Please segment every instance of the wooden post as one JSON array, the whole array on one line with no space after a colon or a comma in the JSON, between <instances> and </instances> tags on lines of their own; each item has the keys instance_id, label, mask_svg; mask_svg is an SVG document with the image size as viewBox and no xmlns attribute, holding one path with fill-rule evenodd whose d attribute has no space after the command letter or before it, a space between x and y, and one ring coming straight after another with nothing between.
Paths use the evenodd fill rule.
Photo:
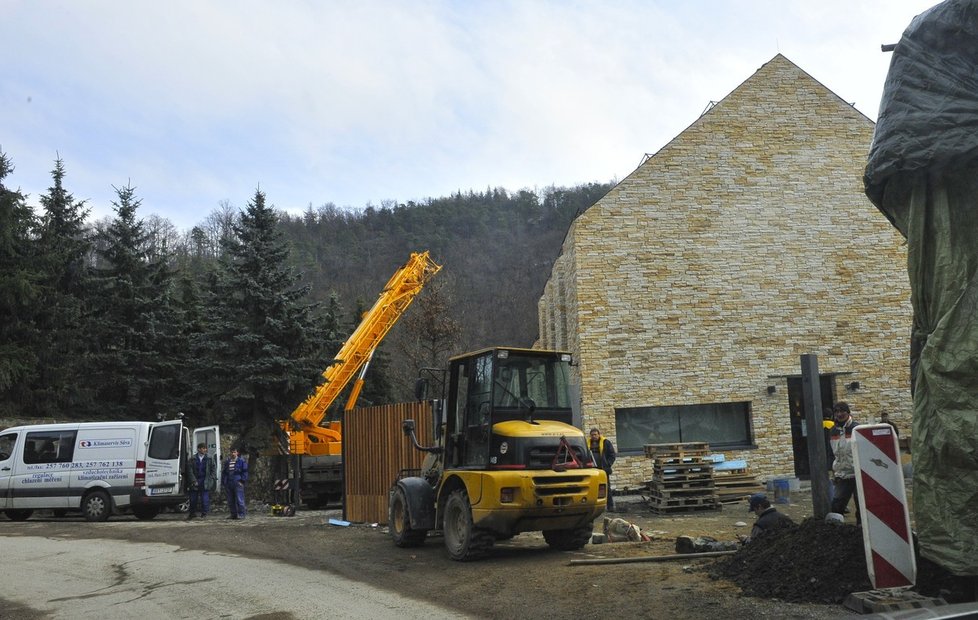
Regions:
<instances>
[{"instance_id":1,"label":"wooden post","mask_svg":"<svg viewBox=\"0 0 978 620\"><path fill-rule=\"evenodd\" d=\"M822 410L820 377L818 368L817 355L804 353L801 357L801 367L803 395L805 406L805 421L807 432L807 442L811 480L813 513L816 518L823 519L830 512L829 483L827 474L828 467L822 420Z\"/></svg>"}]
</instances>

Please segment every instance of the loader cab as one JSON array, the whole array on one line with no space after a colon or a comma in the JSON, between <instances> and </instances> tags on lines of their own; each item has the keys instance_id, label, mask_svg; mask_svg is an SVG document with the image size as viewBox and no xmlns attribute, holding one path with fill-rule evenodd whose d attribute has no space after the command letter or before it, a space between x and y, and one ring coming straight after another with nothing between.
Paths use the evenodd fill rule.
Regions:
<instances>
[{"instance_id":1,"label":"loader cab","mask_svg":"<svg viewBox=\"0 0 978 620\"><path fill-rule=\"evenodd\" d=\"M509 421L518 421L539 427L539 419L572 424L570 388L570 354L565 352L539 351L509 348L491 348L452 358L449 364L449 376L445 405L445 459L447 467L467 469L488 469L498 460L500 441L498 424ZM509 439L515 449L520 440L514 437Z\"/></svg>"}]
</instances>

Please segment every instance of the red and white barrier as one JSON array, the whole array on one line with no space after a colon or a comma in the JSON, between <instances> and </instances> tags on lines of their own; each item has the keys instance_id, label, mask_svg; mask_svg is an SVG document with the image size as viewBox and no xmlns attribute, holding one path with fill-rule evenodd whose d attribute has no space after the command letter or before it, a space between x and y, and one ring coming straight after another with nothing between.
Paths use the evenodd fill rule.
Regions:
<instances>
[{"instance_id":1,"label":"red and white barrier","mask_svg":"<svg viewBox=\"0 0 978 620\"><path fill-rule=\"evenodd\" d=\"M864 545L869 576L874 588L889 588L915 585L916 568L903 472L897 437L891 426L884 424L856 425L852 437L859 506L861 513Z\"/></svg>"}]
</instances>

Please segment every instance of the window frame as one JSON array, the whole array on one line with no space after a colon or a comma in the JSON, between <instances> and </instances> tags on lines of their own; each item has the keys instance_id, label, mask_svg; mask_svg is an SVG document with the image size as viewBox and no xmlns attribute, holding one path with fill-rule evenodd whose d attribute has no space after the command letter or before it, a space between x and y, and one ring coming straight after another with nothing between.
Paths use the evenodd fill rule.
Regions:
<instances>
[{"instance_id":1,"label":"window frame","mask_svg":"<svg viewBox=\"0 0 978 620\"><path fill-rule=\"evenodd\" d=\"M680 443L701 442L706 440L702 439L683 437L682 424L682 414L684 410L689 414L695 412L701 413L715 411L720 407L739 407L738 415L743 416L744 436L736 441L716 442L709 442L711 450L724 451L731 451L756 449L756 445L753 420L753 401L726 401L720 402L669 405L661 406L615 407L615 419L616 429L620 429L627 424L622 424L622 415L634 415L645 410L646 420L650 421L657 411L661 414L665 414L667 410L678 415L680 440L674 442L664 441L660 443ZM625 456L644 455L644 446L652 442L645 443L637 447L630 446L622 442L622 433L616 433L618 453Z\"/></svg>"}]
</instances>

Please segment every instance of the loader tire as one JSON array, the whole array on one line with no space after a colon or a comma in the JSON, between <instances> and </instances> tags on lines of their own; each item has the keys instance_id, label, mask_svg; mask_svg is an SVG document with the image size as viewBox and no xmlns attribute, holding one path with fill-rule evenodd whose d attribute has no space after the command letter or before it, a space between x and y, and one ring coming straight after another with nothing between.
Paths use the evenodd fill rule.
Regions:
<instances>
[{"instance_id":1,"label":"loader tire","mask_svg":"<svg viewBox=\"0 0 978 620\"><path fill-rule=\"evenodd\" d=\"M469 561L479 559L485 556L495 542L495 538L490 532L474 528L470 503L465 489L458 489L451 493L446 503L443 528L445 544L451 559L458 561Z\"/></svg>"},{"instance_id":2,"label":"loader tire","mask_svg":"<svg viewBox=\"0 0 978 620\"><path fill-rule=\"evenodd\" d=\"M396 547L414 547L421 546L424 542L427 534L427 530L412 529L410 525L410 516L405 491L397 486L391 498L389 509L389 530Z\"/></svg>"},{"instance_id":3,"label":"loader tire","mask_svg":"<svg viewBox=\"0 0 978 620\"><path fill-rule=\"evenodd\" d=\"M550 530L544 531L543 534L546 541L551 548L562 551L567 551L578 550L582 548L587 544L591 537L593 532L593 526L590 524L583 527L570 529Z\"/></svg>"}]
</instances>

